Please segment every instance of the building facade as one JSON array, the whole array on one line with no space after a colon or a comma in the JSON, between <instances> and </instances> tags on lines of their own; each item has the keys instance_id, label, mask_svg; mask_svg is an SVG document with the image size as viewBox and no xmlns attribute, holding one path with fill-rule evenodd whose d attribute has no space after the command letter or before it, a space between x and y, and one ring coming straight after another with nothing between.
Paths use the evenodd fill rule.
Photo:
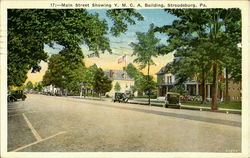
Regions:
<instances>
[{"instance_id":1,"label":"building facade","mask_svg":"<svg viewBox=\"0 0 250 158\"><path fill-rule=\"evenodd\" d=\"M164 73L166 74L157 74L157 78L158 94L159 98L161 96L165 96L167 92L171 91L171 89L175 86L176 82L175 81L175 77L174 75L169 73ZM202 95L202 87L200 83L194 80L189 81L183 83L185 90L188 94L188 95L193 96ZM212 94L211 93L212 85L209 83L206 84L207 98L210 99Z\"/></svg>"},{"instance_id":2,"label":"building facade","mask_svg":"<svg viewBox=\"0 0 250 158\"><path fill-rule=\"evenodd\" d=\"M157 74L158 96L159 97L165 96L167 92L168 92L174 87L176 83L175 79L175 75L169 73L168 67L167 65L161 69ZM188 95L192 96L196 96L198 95L202 96L203 95L202 86L200 83L195 80L192 80L188 81L183 83L183 84ZM241 83L234 83L233 81L229 81L228 88L229 86L228 94L230 102L231 101L241 101ZM212 94L212 90L213 88L211 83L206 83L206 96L208 100L211 100ZM222 101L224 100L225 94L225 89L223 90L218 89L218 96L216 97ZM219 80L225 82L223 76L218 76Z\"/></svg>"},{"instance_id":3,"label":"building facade","mask_svg":"<svg viewBox=\"0 0 250 158\"><path fill-rule=\"evenodd\" d=\"M134 79L129 77L126 71L120 70L108 70L104 71L105 75L109 77L112 81L112 88L110 92L106 93L107 94L112 97L113 97L116 91L115 90L115 84L118 83L119 83L119 84L121 88L119 92L124 93L131 94L133 93L131 88L132 88L133 85L134 87ZM134 93L135 96L137 96L137 93Z\"/></svg>"},{"instance_id":4,"label":"building facade","mask_svg":"<svg viewBox=\"0 0 250 158\"><path fill-rule=\"evenodd\" d=\"M228 86L229 87L228 91L229 101L241 101L242 97L242 90L241 83L234 83L233 81L229 81Z\"/></svg>"}]
</instances>

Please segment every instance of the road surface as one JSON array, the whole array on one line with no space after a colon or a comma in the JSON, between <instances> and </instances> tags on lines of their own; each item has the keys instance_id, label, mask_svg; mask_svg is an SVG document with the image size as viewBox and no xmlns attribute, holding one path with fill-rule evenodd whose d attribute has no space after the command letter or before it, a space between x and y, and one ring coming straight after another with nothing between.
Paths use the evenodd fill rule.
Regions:
<instances>
[{"instance_id":1,"label":"road surface","mask_svg":"<svg viewBox=\"0 0 250 158\"><path fill-rule=\"evenodd\" d=\"M241 152L241 115L179 109L173 109L121 103L115 103L107 101L99 101L62 97L38 95L30 94L25 101L20 101L8 104L8 151L13 152L21 152L25 151L40 152L95 152L99 151L112 152L208 152Z\"/></svg>"}]
</instances>

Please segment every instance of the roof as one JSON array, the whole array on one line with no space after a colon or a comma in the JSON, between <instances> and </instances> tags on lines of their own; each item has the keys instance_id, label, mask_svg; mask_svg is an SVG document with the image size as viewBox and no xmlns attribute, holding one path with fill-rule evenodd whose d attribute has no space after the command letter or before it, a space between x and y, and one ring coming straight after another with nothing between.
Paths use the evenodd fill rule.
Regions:
<instances>
[{"instance_id":1,"label":"roof","mask_svg":"<svg viewBox=\"0 0 250 158\"><path fill-rule=\"evenodd\" d=\"M115 80L121 80L134 81L134 79L129 77L126 71L122 70L108 70L104 71L105 75L109 77L110 79Z\"/></svg>"},{"instance_id":2,"label":"roof","mask_svg":"<svg viewBox=\"0 0 250 158\"><path fill-rule=\"evenodd\" d=\"M165 65L165 66L160 69L160 71L155 74L157 75L162 75L168 73L166 72L170 72L172 66L172 62L169 63Z\"/></svg>"}]
</instances>

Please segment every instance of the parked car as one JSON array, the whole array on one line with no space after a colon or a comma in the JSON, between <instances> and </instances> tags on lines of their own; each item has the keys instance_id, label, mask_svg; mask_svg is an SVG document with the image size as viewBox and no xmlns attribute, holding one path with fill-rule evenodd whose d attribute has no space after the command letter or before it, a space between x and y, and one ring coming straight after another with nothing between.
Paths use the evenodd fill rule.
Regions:
<instances>
[{"instance_id":1,"label":"parked car","mask_svg":"<svg viewBox=\"0 0 250 158\"><path fill-rule=\"evenodd\" d=\"M24 101L26 99L26 95L24 94L23 90L16 90L14 91L9 91L8 98L8 102L13 102L19 100L17 99L22 99Z\"/></svg>"},{"instance_id":2,"label":"parked car","mask_svg":"<svg viewBox=\"0 0 250 158\"><path fill-rule=\"evenodd\" d=\"M116 92L113 100L114 102L118 101L119 103L122 102L128 102L128 98L125 93L120 93Z\"/></svg>"},{"instance_id":3,"label":"parked car","mask_svg":"<svg viewBox=\"0 0 250 158\"><path fill-rule=\"evenodd\" d=\"M170 107L170 106L179 108L180 110L181 106L180 99L180 94L178 93L171 92L167 92L166 96L165 97L165 106L166 108Z\"/></svg>"}]
</instances>

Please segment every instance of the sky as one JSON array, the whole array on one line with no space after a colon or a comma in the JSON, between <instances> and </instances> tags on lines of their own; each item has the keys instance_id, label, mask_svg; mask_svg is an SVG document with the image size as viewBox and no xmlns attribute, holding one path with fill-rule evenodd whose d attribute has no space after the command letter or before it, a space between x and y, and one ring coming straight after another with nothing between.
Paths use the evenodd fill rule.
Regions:
<instances>
[{"instance_id":1,"label":"sky","mask_svg":"<svg viewBox=\"0 0 250 158\"><path fill-rule=\"evenodd\" d=\"M90 57L92 58L85 57L84 61L86 66L90 66L96 64L104 70L114 69L117 70L121 70L126 65L133 62L136 57L131 55L133 51L129 44L132 42L136 43L137 41L136 36L136 32L147 32L149 28L150 24L154 23L153 24L160 27L166 25L172 24L173 20L178 19L161 9L141 9L137 11L144 17L144 21L136 21L136 25L128 25L128 32L124 33L117 37L112 36L111 34L107 35L110 41L110 44L113 54L105 53L100 55L100 57ZM156 73L164 66L169 62L173 61L173 54L169 54L167 55L158 57L153 59L156 65L151 67L151 75L154 75L154 78L156 78ZM31 73L29 70L27 81L32 81L33 83L41 81L43 76L47 69L47 63L41 61L42 70L38 73ZM110 28L112 26L112 22L106 15L106 9L92 9L87 11L92 14L98 13L101 20L106 20ZM50 54L56 54L63 48L59 45L55 45L54 49L48 46L49 45L44 45L44 50ZM157 33L156 36L157 38L161 39L161 44L165 44L168 37L164 34ZM83 52L84 56L91 54L91 53L85 45L81 45ZM126 54L125 62L118 64L118 59L124 55ZM141 72L146 73L146 68Z\"/></svg>"}]
</instances>

